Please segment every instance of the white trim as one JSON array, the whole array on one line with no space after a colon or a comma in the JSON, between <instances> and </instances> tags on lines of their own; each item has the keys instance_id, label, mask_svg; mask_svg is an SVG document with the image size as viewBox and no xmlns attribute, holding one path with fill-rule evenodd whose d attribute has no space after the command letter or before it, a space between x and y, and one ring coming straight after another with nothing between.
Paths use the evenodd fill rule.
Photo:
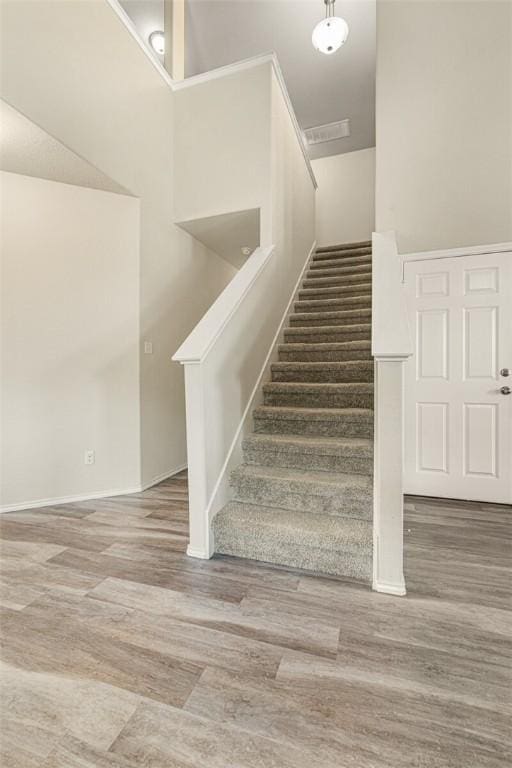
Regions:
<instances>
[{"instance_id":1,"label":"white trim","mask_svg":"<svg viewBox=\"0 0 512 768\"><path fill-rule=\"evenodd\" d=\"M222 499L219 504L218 495L222 484L226 482L232 458L243 438L242 432L254 408L254 402L261 389L263 381L271 364L273 355L280 340L286 322L290 314L292 303L296 300L297 294L301 287L304 275L316 247L316 240L312 245L292 292L291 296L281 318L279 325L270 345L269 349L243 413L217 480L206 508L206 514L210 523L210 525L214 515L227 500Z\"/></svg>"},{"instance_id":2,"label":"white trim","mask_svg":"<svg viewBox=\"0 0 512 768\"><path fill-rule=\"evenodd\" d=\"M313 184L316 190L318 186L301 130L291 101L279 61L275 52L269 52L232 63L173 83L173 89L177 91L212 81L224 77L230 76L267 63L271 64L278 82L291 120L307 167Z\"/></svg>"},{"instance_id":3,"label":"white trim","mask_svg":"<svg viewBox=\"0 0 512 768\"><path fill-rule=\"evenodd\" d=\"M188 546L186 552L187 556L188 556L200 559L211 559L211 554L200 549L195 548Z\"/></svg>"},{"instance_id":4,"label":"white trim","mask_svg":"<svg viewBox=\"0 0 512 768\"><path fill-rule=\"evenodd\" d=\"M275 244L264 248L258 247L239 270L172 357L172 360L183 364L190 363L199 363L204 360L222 332L269 261L275 249Z\"/></svg>"},{"instance_id":5,"label":"white trim","mask_svg":"<svg viewBox=\"0 0 512 768\"><path fill-rule=\"evenodd\" d=\"M387 583L381 582L374 580L372 587L374 591L387 594L398 596L402 596L406 595L405 582L397 583Z\"/></svg>"},{"instance_id":6,"label":"white trim","mask_svg":"<svg viewBox=\"0 0 512 768\"><path fill-rule=\"evenodd\" d=\"M91 493L41 499L29 502L24 502L11 505L2 505L0 508L0 513L12 512L41 507L54 506L83 501L140 493L141 489L140 485L122 489L111 489L103 491Z\"/></svg>"},{"instance_id":7,"label":"white trim","mask_svg":"<svg viewBox=\"0 0 512 768\"><path fill-rule=\"evenodd\" d=\"M176 468L167 471L153 478L150 482L122 489L113 489L85 494L81 494L41 499L28 502L23 502L11 505L0 505L0 514L44 507L53 506L91 500L128 495L133 495L138 494L156 485L166 479L173 476L186 469L187 464L183 464Z\"/></svg>"},{"instance_id":8,"label":"white trim","mask_svg":"<svg viewBox=\"0 0 512 768\"><path fill-rule=\"evenodd\" d=\"M474 255L482 255L506 252L512 252L512 242L504 242L500 243L460 247L451 249L443 249L432 251L416 252L405 254L400 254L400 258L405 262L436 259L460 257Z\"/></svg>"},{"instance_id":9,"label":"white trim","mask_svg":"<svg viewBox=\"0 0 512 768\"><path fill-rule=\"evenodd\" d=\"M155 476L148 482L141 484L140 488L140 492L144 491L173 476L177 474L187 468L187 463L182 464L178 466L178 467Z\"/></svg>"},{"instance_id":10,"label":"white trim","mask_svg":"<svg viewBox=\"0 0 512 768\"><path fill-rule=\"evenodd\" d=\"M149 49L137 31L135 26L117 0L106 0L107 2L131 35L140 48L169 87L174 91L178 91L190 87L244 71L268 62L272 65L274 72L279 83L284 100L288 111L307 167L315 190L318 186L304 140L303 134L298 123L296 116L276 53L272 52L252 57L199 74L179 81L173 80L165 68L151 53Z\"/></svg>"},{"instance_id":11,"label":"white trim","mask_svg":"<svg viewBox=\"0 0 512 768\"><path fill-rule=\"evenodd\" d=\"M191 76L173 84L173 88L178 91L238 73L248 70L265 63L269 63L273 64L276 57L275 52L266 52L268 53L260 54L225 65L216 68L196 75Z\"/></svg>"}]
</instances>

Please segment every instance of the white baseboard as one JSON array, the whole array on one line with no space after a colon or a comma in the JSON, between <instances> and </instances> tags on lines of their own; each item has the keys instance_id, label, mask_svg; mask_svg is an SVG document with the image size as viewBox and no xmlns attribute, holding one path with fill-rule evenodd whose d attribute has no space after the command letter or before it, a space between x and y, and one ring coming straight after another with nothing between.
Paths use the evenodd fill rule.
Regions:
<instances>
[{"instance_id":1,"label":"white baseboard","mask_svg":"<svg viewBox=\"0 0 512 768\"><path fill-rule=\"evenodd\" d=\"M271 364L277 357L277 346L282 336L286 322L290 314L292 305L296 299L302 284L304 276L316 247L316 241L314 241L309 251L303 267L299 275L267 354L242 416L237 430L235 434L209 501L206 512L210 525L216 513L226 504L230 497L229 478L232 469L242 461L242 442L245 435L249 431L251 417L258 400L261 396L261 388L269 374ZM190 555L194 556L203 557L206 555Z\"/></svg>"},{"instance_id":2,"label":"white baseboard","mask_svg":"<svg viewBox=\"0 0 512 768\"><path fill-rule=\"evenodd\" d=\"M188 556L201 559L210 559L211 555L207 552L199 549L188 546L186 552Z\"/></svg>"},{"instance_id":3,"label":"white baseboard","mask_svg":"<svg viewBox=\"0 0 512 768\"><path fill-rule=\"evenodd\" d=\"M185 464L167 471L153 478L147 483L120 489L112 489L84 494L71 495L51 498L46 498L14 504L10 504L0 505L0 514L12 512L71 503L126 495L131 495L139 493L186 469L187 465Z\"/></svg>"},{"instance_id":4,"label":"white baseboard","mask_svg":"<svg viewBox=\"0 0 512 768\"><path fill-rule=\"evenodd\" d=\"M4 513L57 505L104 498L124 495L128 495L140 492L141 487L139 485L121 489L112 489L84 494L73 495L41 499L14 504L0 505L0 513Z\"/></svg>"},{"instance_id":5,"label":"white baseboard","mask_svg":"<svg viewBox=\"0 0 512 768\"><path fill-rule=\"evenodd\" d=\"M375 591L396 596L402 596L406 595L406 591L405 582L393 584L381 582L374 580L372 588Z\"/></svg>"},{"instance_id":6,"label":"white baseboard","mask_svg":"<svg viewBox=\"0 0 512 768\"><path fill-rule=\"evenodd\" d=\"M177 467L155 476L149 481L141 485L139 490L143 491L179 473L187 468L187 464L186 463Z\"/></svg>"}]
</instances>

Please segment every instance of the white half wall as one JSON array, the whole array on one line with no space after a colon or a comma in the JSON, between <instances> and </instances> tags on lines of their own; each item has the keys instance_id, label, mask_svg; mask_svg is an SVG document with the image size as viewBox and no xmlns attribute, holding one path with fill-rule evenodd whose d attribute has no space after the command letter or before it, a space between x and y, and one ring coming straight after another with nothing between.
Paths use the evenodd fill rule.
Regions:
<instances>
[{"instance_id":1,"label":"white half wall","mask_svg":"<svg viewBox=\"0 0 512 768\"><path fill-rule=\"evenodd\" d=\"M512 240L512 3L498 0L476 0L469 2L422 0L378 0L377 4L376 217L376 231L396 230L399 252L404 253L508 241Z\"/></svg>"},{"instance_id":2,"label":"white half wall","mask_svg":"<svg viewBox=\"0 0 512 768\"><path fill-rule=\"evenodd\" d=\"M2 507L31 505L51 499L101 494L137 488L140 482L139 373L139 202L136 198L4 172L0 176L2 198L1 221L1 308L2 385L1 394L2 438L1 451ZM95 463L86 467L83 458L86 450L95 451Z\"/></svg>"},{"instance_id":3,"label":"white half wall","mask_svg":"<svg viewBox=\"0 0 512 768\"><path fill-rule=\"evenodd\" d=\"M375 227L375 147L327 157L311 161L318 184L316 202L316 231L317 247L370 240Z\"/></svg>"}]
</instances>

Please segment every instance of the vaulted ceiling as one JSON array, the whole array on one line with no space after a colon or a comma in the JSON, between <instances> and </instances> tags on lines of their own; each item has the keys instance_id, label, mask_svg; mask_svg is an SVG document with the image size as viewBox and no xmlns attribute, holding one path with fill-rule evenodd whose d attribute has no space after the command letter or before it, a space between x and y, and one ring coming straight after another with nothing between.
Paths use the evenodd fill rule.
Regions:
<instances>
[{"instance_id":1,"label":"vaulted ceiling","mask_svg":"<svg viewBox=\"0 0 512 768\"><path fill-rule=\"evenodd\" d=\"M366 148L375 145L375 50L376 0L336 0L335 12L348 22L350 30L348 40L340 50L329 56L316 52L311 43L311 33L316 23L324 17L325 9L323 0L186 0L186 76L190 76L249 57L275 50L277 54L299 123L302 129L350 118L351 136L312 147L309 152L313 158ZM146 40L151 26L163 22L163 0L121 0Z\"/></svg>"}]
</instances>

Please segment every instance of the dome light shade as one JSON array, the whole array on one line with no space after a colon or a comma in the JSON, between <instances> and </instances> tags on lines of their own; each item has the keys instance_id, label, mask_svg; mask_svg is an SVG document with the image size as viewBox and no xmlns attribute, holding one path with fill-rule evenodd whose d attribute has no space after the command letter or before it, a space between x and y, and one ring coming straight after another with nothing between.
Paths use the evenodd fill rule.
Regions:
<instances>
[{"instance_id":1,"label":"dome light shade","mask_svg":"<svg viewBox=\"0 0 512 768\"><path fill-rule=\"evenodd\" d=\"M164 32L158 30L154 31L150 34L148 39L151 46L156 53L163 56L165 49L165 39Z\"/></svg>"},{"instance_id":2,"label":"dome light shade","mask_svg":"<svg viewBox=\"0 0 512 768\"><path fill-rule=\"evenodd\" d=\"M312 34L312 42L315 49L325 54L329 55L335 52L344 44L348 37L349 29L347 22L343 18L332 16L328 16L318 23L315 27Z\"/></svg>"}]
</instances>

